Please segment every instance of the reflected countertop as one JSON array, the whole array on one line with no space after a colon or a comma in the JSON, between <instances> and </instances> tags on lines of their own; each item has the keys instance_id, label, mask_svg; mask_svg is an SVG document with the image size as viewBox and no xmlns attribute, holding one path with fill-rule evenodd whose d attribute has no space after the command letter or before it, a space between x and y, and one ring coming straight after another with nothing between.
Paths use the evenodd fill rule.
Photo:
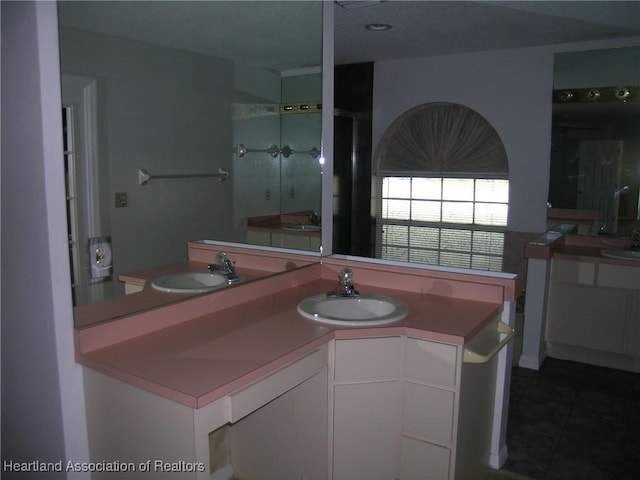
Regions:
<instances>
[{"instance_id":1,"label":"reflected countertop","mask_svg":"<svg viewBox=\"0 0 640 480\"><path fill-rule=\"evenodd\" d=\"M609 236L596 236L569 234L553 235L553 232L548 232L542 237L548 236L548 242L531 242L525 246L525 257L531 259L542 259L563 258L578 261L597 263L605 263L640 267L640 262L632 259L613 258L603 255L603 251L612 250L627 250L631 244L631 240L627 238L620 238Z\"/></svg>"}]
</instances>

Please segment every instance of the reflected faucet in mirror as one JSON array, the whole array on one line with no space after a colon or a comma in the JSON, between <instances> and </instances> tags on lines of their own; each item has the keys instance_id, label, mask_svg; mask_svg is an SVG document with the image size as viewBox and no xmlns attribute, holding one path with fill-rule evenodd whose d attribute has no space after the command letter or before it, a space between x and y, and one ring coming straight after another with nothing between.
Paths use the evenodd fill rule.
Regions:
<instances>
[{"instance_id":1,"label":"reflected faucet in mirror","mask_svg":"<svg viewBox=\"0 0 640 480\"><path fill-rule=\"evenodd\" d=\"M234 283L240 280L236 272L233 264L225 252L219 252L216 257L216 262L218 263L208 265L208 271L212 273L220 273L224 275L227 279L228 283Z\"/></svg>"}]
</instances>

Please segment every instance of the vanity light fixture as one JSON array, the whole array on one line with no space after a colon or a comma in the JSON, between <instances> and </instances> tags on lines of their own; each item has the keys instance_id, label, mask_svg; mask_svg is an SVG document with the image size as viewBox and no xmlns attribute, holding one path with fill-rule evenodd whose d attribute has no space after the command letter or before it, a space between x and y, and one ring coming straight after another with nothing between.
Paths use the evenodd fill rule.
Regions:
<instances>
[{"instance_id":1,"label":"vanity light fixture","mask_svg":"<svg viewBox=\"0 0 640 480\"><path fill-rule=\"evenodd\" d=\"M390 30L393 27L389 24L383 23L370 23L372 24L367 24L364 28L369 31L378 32Z\"/></svg>"},{"instance_id":2,"label":"vanity light fixture","mask_svg":"<svg viewBox=\"0 0 640 480\"><path fill-rule=\"evenodd\" d=\"M631 91L626 87L618 87L615 92L615 95L617 99L622 100L627 100L630 95L631 95Z\"/></svg>"},{"instance_id":3,"label":"vanity light fixture","mask_svg":"<svg viewBox=\"0 0 640 480\"><path fill-rule=\"evenodd\" d=\"M601 86L582 88L553 90L553 103L559 103L600 102L607 102L618 101L625 102L633 100L640 100L640 85L623 85L619 86Z\"/></svg>"},{"instance_id":4,"label":"vanity light fixture","mask_svg":"<svg viewBox=\"0 0 640 480\"><path fill-rule=\"evenodd\" d=\"M560 102L567 102L572 100L574 96L573 92L569 91L570 90L566 90L564 91L563 91L558 94L558 98Z\"/></svg>"},{"instance_id":5,"label":"vanity light fixture","mask_svg":"<svg viewBox=\"0 0 640 480\"><path fill-rule=\"evenodd\" d=\"M600 91L596 89L591 89L586 92L586 99L590 101L594 101L599 99L601 95Z\"/></svg>"}]
</instances>

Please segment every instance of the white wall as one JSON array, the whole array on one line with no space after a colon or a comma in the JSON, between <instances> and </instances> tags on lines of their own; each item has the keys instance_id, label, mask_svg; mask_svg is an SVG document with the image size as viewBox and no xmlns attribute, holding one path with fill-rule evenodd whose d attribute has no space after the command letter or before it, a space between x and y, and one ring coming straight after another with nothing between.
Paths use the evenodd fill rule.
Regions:
<instances>
[{"instance_id":1,"label":"white wall","mask_svg":"<svg viewBox=\"0 0 640 480\"><path fill-rule=\"evenodd\" d=\"M614 42L591 42L522 49L510 49L485 52L379 62L375 65L374 88L373 134L374 148L390 124L402 113L415 106L430 102L451 102L463 104L477 111L491 123L503 141L509 159L510 199L508 230L524 232L543 232L546 228L546 207L549 177L551 137L551 98L553 87L554 53L562 51L585 50L612 47L638 43L638 38Z\"/></svg>"},{"instance_id":2,"label":"white wall","mask_svg":"<svg viewBox=\"0 0 640 480\"><path fill-rule=\"evenodd\" d=\"M62 159L60 87L58 63L56 5L52 2L2 2L2 150L1 203L2 329L2 461L44 461L55 462L67 459L82 462L88 459L81 367L74 363L72 310L70 296ZM1 478L27 478L29 474L10 474L5 467ZM67 478L64 473L53 473L46 478ZM81 474L69 478L89 478Z\"/></svg>"}]
</instances>

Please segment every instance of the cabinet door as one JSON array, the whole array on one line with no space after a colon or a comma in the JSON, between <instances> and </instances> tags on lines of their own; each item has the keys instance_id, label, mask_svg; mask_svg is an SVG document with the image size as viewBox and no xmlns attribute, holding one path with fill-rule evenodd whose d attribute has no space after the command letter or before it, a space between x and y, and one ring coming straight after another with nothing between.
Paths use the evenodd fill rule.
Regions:
<instances>
[{"instance_id":1,"label":"cabinet door","mask_svg":"<svg viewBox=\"0 0 640 480\"><path fill-rule=\"evenodd\" d=\"M398 449L397 441L398 421L398 406L400 402L400 382L396 381L337 385L334 391L333 480L391 480L396 478Z\"/></svg>"},{"instance_id":2,"label":"cabinet door","mask_svg":"<svg viewBox=\"0 0 640 480\"><path fill-rule=\"evenodd\" d=\"M337 340L335 346L333 445L333 480L390 480L397 479L398 433L401 399L401 391L402 339L398 337L383 337L346 340Z\"/></svg>"}]
</instances>

